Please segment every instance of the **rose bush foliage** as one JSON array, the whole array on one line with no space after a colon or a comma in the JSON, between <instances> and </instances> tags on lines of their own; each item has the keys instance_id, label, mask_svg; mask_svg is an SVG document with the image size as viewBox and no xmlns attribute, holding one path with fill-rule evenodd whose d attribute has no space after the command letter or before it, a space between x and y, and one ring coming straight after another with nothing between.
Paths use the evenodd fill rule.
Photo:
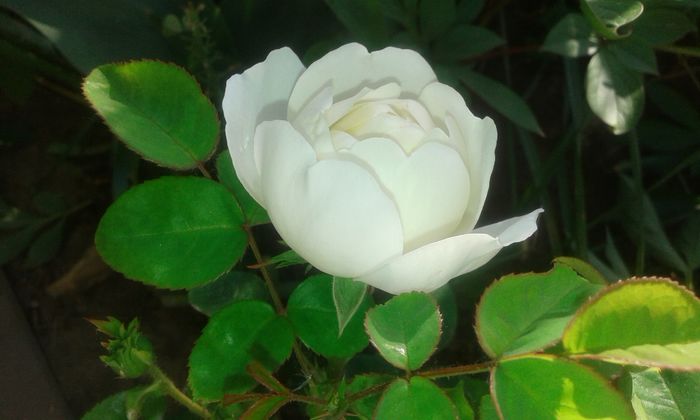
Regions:
<instances>
[{"instance_id":1,"label":"rose bush foliage","mask_svg":"<svg viewBox=\"0 0 700 420\"><path fill-rule=\"evenodd\" d=\"M541 208L525 215L474 229L486 198L493 167L497 133L492 119L474 117L457 91L439 81L426 60L413 50L388 48L370 53L360 44L349 44L332 51L306 68L288 47L272 51L265 61L228 79L223 105L228 146L237 175L250 195L267 210L276 229L289 246L318 269L333 275L359 280L390 293L434 290L457 276L477 268L489 261L502 247L527 239L536 229L536 220Z\"/></svg>"}]
</instances>

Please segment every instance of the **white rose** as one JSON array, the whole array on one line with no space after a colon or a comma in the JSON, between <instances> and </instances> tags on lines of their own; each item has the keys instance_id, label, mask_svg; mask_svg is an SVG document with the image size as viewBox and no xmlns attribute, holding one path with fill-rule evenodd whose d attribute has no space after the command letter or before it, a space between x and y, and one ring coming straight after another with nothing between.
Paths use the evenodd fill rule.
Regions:
<instances>
[{"instance_id":1,"label":"white rose","mask_svg":"<svg viewBox=\"0 0 700 420\"><path fill-rule=\"evenodd\" d=\"M265 61L228 79L223 105L228 146L237 175L248 192L267 210L274 226L289 246L318 269L336 276L353 278L390 293L434 290L453 278L482 266L504 246L526 239L536 230L536 218L542 210L475 229L489 186L497 134L492 119L473 116L457 91L439 82L429 64L415 51L391 48L370 53L360 44L349 44L332 51L306 68L288 47L270 52Z\"/></svg>"}]
</instances>

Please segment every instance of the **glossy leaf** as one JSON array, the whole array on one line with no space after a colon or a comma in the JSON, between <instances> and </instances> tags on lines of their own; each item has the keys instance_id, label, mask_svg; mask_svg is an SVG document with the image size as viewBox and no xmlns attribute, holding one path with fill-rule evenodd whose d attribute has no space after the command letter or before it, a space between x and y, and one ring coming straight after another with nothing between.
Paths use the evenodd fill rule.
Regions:
<instances>
[{"instance_id":1,"label":"glossy leaf","mask_svg":"<svg viewBox=\"0 0 700 420\"><path fill-rule=\"evenodd\" d=\"M374 417L377 420L416 419L453 419L457 418L456 408L442 390L429 380L419 376L414 376L408 381L404 379L397 379L385 391L376 409Z\"/></svg>"},{"instance_id":2,"label":"glossy leaf","mask_svg":"<svg viewBox=\"0 0 700 420\"><path fill-rule=\"evenodd\" d=\"M491 373L492 395L504 419L534 420L594 418L602 419L633 420L634 416L630 407L623 397L602 377L580 364L551 356L542 355L519 358L501 361Z\"/></svg>"},{"instance_id":3,"label":"glossy leaf","mask_svg":"<svg viewBox=\"0 0 700 420\"><path fill-rule=\"evenodd\" d=\"M449 284L447 284L432 292L429 294L436 300L442 319L442 331L438 348L442 348L450 343L454 337L458 327L459 317L459 313L455 294Z\"/></svg>"},{"instance_id":4,"label":"glossy leaf","mask_svg":"<svg viewBox=\"0 0 700 420\"><path fill-rule=\"evenodd\" d=\"M217 156L216 163L217 175L220 182L224 184L231 192L234 196L244 216L246 223L251 226L268 223L271 221L265 209L260 206L250 195L245 189L238 178L234 169L229 151L224 151Z\"/></svg>"},{"instance_id":5,"label":"glossy leaf","mask_svg":"<svg viewBox=\"0 0 700 420\"><path fill-rule=\"evenodd\" d=\"M550 31L547 35L541 48L543 51L547 51L569 57L579 57L591 55L597 51L598 45L598 40L591 26L588 22L582 15L575 13L570 13L563 17Z\"/></svg>"},{"instance_id":6,"label":"glossy leaf","mask_svg":"<svg viewBox=\"0 0 700 420\"><path fill-rule=\"evenodd\" d=\"M458 61L484 53L494 48L504 44L505 41L499 36L493 32L483 27L462 24L453 27L435 42L434 52L436 59L444 61Z\"/></svg>"},{"instance_id":7,"label":"glossy leaf","mask_svg":"<svg viewBox=\"0 0 700 420\"><path fill-rule=\"evenodd\" d=\"M634 21L642 15L644 8L642 2L630 0L581 0L580 3L582 11L596 31L606 38L613 39L618 39L629 34L625 33L621 33L620 28Z\"/></svg>"},{"instance_id":8,"label":"glossy leaf","mask_svg":"<svg viewBox=\"0 0 700 420\"><path fill-rule=\"evenodd\" d=\"M73 0L70 7L57 7L42 0L1 0L0 5L8 7L24 17L40 32L55 44L58 50L77 68L83 73L87 73L96 66L111 62L140 58L151 58L170 59L172 55L167 41L161 33L159 18L169 13L178 13L178 8L174 4L165 0L144 0L136 2L127 0L103 0L96 2L89 0Z\"/></svg>"},{"instance_id":9,"label":"glossy leaf","mask_svg":"<svg viewBox=\"0 0 700 420\"><path fill-rule=\"evenodd\" d=\"M255 382L245 370L251 361L256 361L272 372L283 363L290 355L294 338L291 327L287 320L277 315L269 304L258 301L242 301L230 305L212 316L195 344L189 359L190 370L188 380L195 398L209 400L221 399L226 393L242 393L254 387Z\"/></svg>"},{"instance_id":10,"label":"glossy leaf","mask_svg":"<svg viewBox=\"0 0 700 420\"><path fill-rule=\"evenodd\" d=\"M155 61L135 61L121 64L109 64L98 67L87 76L83 85L83 91L88 100L116 135L130 148L146 159L170 168L183 170L195 168L210 157L217 145L219 134L219 123L216 110L192 76L178 66Z\"/></svg>"},{"instance_id":11,"label":"glossy leaf","mask_svg":"<svg viewBox=\"0 0 700 420\"><path fill-rule=\"evenodd\" d=\"M612 53L603 49L593 56L588 65L586 73L586 95L588 103L595 114L609 126L615 134L622 134L632 129L640 118L644 104L644 94L642 78L638 72L628 69Z\"/></svg>"},{"instance_id":12,"label":"glossy leaf","mask_svg":"<svg viewBox=\"0 0 700 420\"><path fill-rule=\"evenodd\" d=\"M234 302L246 300L266 300L269 295L264 285L263 280L251 272L236 271L232 271L221 276L214 281L188 290L188 298L192 306L199 311L210 316L230 304Z\"/></svg>"},{"instance_id":13,"label":"glossy leaf","mask_svg":"<svg viewBox=\"0 0 700 420\"><path fill-rule=\"evenodd\" d=\"M671 44L680 39L686 34L697 29L690 17L681 10L666 8L656 8L645 11L639 19L634 22L632 35L631 38L639 40L653 46L664 45Z\"/></svg>"},{"instance_id":14,"label":"glossy leaf","mask_svg":"<svg viewBox=\"0 0 700 420\"><path fill-rule=\"evenodd\" d=\"M599 290L602 286L593 284L578 276L574 270L562 265L556 265L550 272L539 274L519 274L506 276L498 280L484 292L476 312L476 329L480 344L487 354L493 358L539 350L553 344L558 341L571 318L583 302Z\"/></svg>"},{"instance_id":15,"label":"glossy leaf","mask_svg":"<svg viewBox=\"0 0 700 420\"><path fill-rule=\"evenodd\" d=\"M412 370L420 368L434 352L439 341L441 330L441 315L434 301L430 296L423 293L415 292L395 296L384 304L373 308L368 312L365 321L365 327L373 345L377 348L382 357L393 365L401 369Z\"/></svg>"},{"instance_id":16,"label":"glossy leaf","mask_svg":"<svg viewBox=\"0 0 700 420\"><path fill-rule=\"evenodd\" d=\"M622 64L629 69L635 71L642 73L654 74L658 74L658 70L656 56L654 50L649 46L631 39L625 39L609 43L605 48Z\"/></svg>"},{"instance_id":17,"label":"glossy leaf","mask_svg":"<svg viewBox=\"0 0 700 420\"><path fill-rule=\"evenodd\" d=\"M162 419L166 408L166 400L164 396L157 392L151 390L145 387L138 387L117 393L101 401L81 417L81 420L122 420L134 418L145 420L158 420Z\"/></svg>"},{"instance_id":18,"label":"glossy leaf","mask_svg":"<svg viewBox=\"0 0 700 420\"><path fill-rule=\"evenodd\" d=\"M355 394L371 388L389 384L394 379L393 375L367 374L365 375L356 375L353 379L347 386L346 393L349 397ZM372 418L372 415L379 401L382 394L381 392L377 392L358 400L353 401L350 406L352 412L366 419Z\"/></svg>"},{"instance_id":19,"label":"glossy leaf","mask_svg":"<svg viewBox=\"0 0 700 420\"><path fill-rule=\"evenodd\" d=\"M479 406L479 420L501 420L491 395L487 394L481 398Z\"/></svg>"},{"instance_id":20,"label":"glossy leaf","mask_svg":"<svg viewBox=\"0 0 700 420\"><path fill-rule=\"evenodd\" d=\"M700 301L693 294L669 280L644 278L615 284L607 288L581 309L568 326L562 340L565 351L570 354L617 363L687 369L700 369Z\"/></svg>"},{"instance_id":21,"label":"glossy leaf","mask_svg":"<svg viewBox=\"0 0 700 420\"><path fill-rule=\"evenodd\" d=\"M697 397L700 393L700 372L678 372L670 370L662 370L661 374L667 387L668 387L672 395L676 404L685 417L685 419L700 419L700 406Z\"/></svg>"},{"instance_id":22,"label":"glossy leaf","mask_svg":"<svg viewBox=\"0 0 700 420\"><path fill-rule=\"evenodd\" d=\"M365 300L368 288L367 284L359 282L346 278L333 277L332 286L333 300L337 316L339 336L343 334L344 329L360 308Z\"/></svg>"},{"instance_id":23,"label":"glossy leaf","mask_svg":"<svg viewBox=\"0 0 700 420\"><path fill-rule=\"evenodd\" d=\"M100 222L95 237L96 246L100 254L109 265L129 278L159 287L174 288L184 288L197 286L213 280L231 268L244 252L248 238L242 228L242 215L231 195L222 185L208 179L193 177L163 177L134 187L119 197L108 209Z\"/></svg>"},{"instance_id":24,"label":"glossy leaf","mask_svg":"<svg viewBox=\"0 0 700 420\"><path fill-rule=\"evenodd\" d=\"M582 260L572 257L561 256L554 259L554 263L557 264L566 266L574 270L581 277L594 284L605 285L608 283L604 276L592 265Z\"/></svg>"},{"instance_id":25,"label":"glossy leaf","mask_svg":"<svg viewBox=\"0 0 700 420\"><path fill-rule=\"evenodd\" d=\"M435 39L447 31L454 22L456 18L456 0L432 0L430 1L420 1L418 14L421 33L425 39L429 41Z\"/></svg>"},{"instance_id":26,"label":"glossy leaf","mask_svg":"<svg viewBox=\"0 0 700 420\"><path fill-rule=\"evenodd\" d=\"M633 369L625 374L623 383L636 415L638 419L686 420L685 419L672 394L658 368L650 368L642 370Z\"/></svg>"},{"instance_id":27,"label":"glossy leaf","mask_svg":"<svg viewBox=\"0 0 700 420\"><path fill-rule=\"evenodd\" d=\"M305 280L294 290L289 298L287 306L287 315L300 339L310 348L316 352L326 357L345 358L352 356L366 347L368 343L368 336L363 332L362 321L365 313L371 304L371 298L366 295L355 313L348 322L342 334L339 334L339 326L336 308L333 295L333 279L327 275L316 275Z\"/></svg>"},{"instance_id":28,"label":"glossy leaf","mask_svg":"<svg viewBox=\"0 0 700 420\"><path fill-rule=\"evenodd\" d=\"M511 121L521 127L538 134L542 134L542 131L531 109L523 99L509 88L499 82L465 68L460 70L459 79L468 89L472 91L484 101Z\"/></svg>"},{"instance_id":29,"label":"glossy leaf","mask_svg":"<svg viewBox=\"0 0 700 420\"><path fill-rule=\"evenodd\" d=\"M476 418L474 411L469 402L465 396L463 387L463 383L460 381L455 387L447 389L445 391L447 395L451 400L456 409L458 414L457 418L460 420L472 420Z\"/></svg>"}]
</instances>

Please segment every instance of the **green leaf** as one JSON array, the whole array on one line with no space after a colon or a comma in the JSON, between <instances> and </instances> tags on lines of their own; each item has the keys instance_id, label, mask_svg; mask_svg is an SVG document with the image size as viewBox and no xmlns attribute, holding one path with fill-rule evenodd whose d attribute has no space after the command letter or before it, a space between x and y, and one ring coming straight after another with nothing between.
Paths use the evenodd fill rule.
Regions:
<instances>
[{"instance_id":1,"label":"green leaf","mask_svg":"<svg viewBox=\"0 0 700 420\"><path fill-rule=\"evenodd\" d=\"M606 232L605 256L611 264L616 276L610 279L616 280L625 279L630 277L630 273L616 245L612 235L610 233L608 229Z\"/></svg>"},{"instance_id":2,"label":"green leaf","mask_svg":"<svg viewBox=\"0 0 700 420\"><path fill-rule=\"evenodd\" d=\"M159 392L150 387L141 386L117 393L103 400L82 416L80 420L123 420L135 418L142 420L158 420L162 419L166 408L166 398Z\"/></svg>"},{"instance_id":3,"label":"green leaf","mask_svg":"<svg viewBox=\"0 0 700 420\"><path fill-rule=\"evenodd\" d=\"M581 419L598 419L633 420L634 416L628 404L618 392L602 377L585 367L574 362L547 355L535 356L531 356L501 361L492 372L491 379L493 397L504 419L530 420Z\"/></svg>"},{"instance_id":4,"label":"green leaf","mask_svg":"<svg viewBox=\"0 0 700 420\"><path fill-rule=\"evenodd\" d=\"M343 334L345 328L360 308L366 297L368 288L367 284L355 281L348 278L333 277L332 291L333 295L333 302L335 307L338 325L339 336Z\"/></svg>"},{"instance_id":5,"label":"green leaf","mask_svg":"<svg viewBox=\"0 0 700 420\"><path fill-rule=\"evenodd\" d=\"M392 381L395 377L388 375L376 374L356 375L346 389L347 395L349 396L373 387L377 387ZM353 412L364 418L370 419L381 397L381 392L376 392L351 403L350 407Z\"/></svg>"},{"instance_id":6,"label":"green leaf","mask_svg":"<svg viewBox=\"0 0 700 420\"><path fill-rule=\"evenodd\" d=\"M35 236L42 224L31 224L17 231L2 236L2 240L0 240L0 266L5 264L20 255L27 247Z\"/></svg>"},{"instance_id":7,"label":"green leaf","mask_svg":"<svg viewBox=\"0 0 700 420\"><path fill-rule=\"evenodd\" d=\"M456 13L457 15L457 21L467 23L474 21L479 15L482 11L484 6L484 0L462 0L458 1Z\"/></svg>"},{"instance_id":8,"label":"green leaf","mask_svg":"<svg viewBox=\"0 0 700 420\"><path fill-rule=\"evenodd\" d=\"M591 283L602 285L607 285L608 283L604 276L592 265L580 259L573 257L560 256L554 259L554 263L558 265L564 265L574 270L579 275Z\"/></svg>"},{"instance_id":9,"label":"green leaf","mask_svg":"<svg viewBox=\"0 0 700 420\"><path fill-rule=\"evenodd\" d=\"M429 1L420 1L418 14L420 26L420 31L425 40L431 41L443 34L452 26L456 18L456 7L455 0L433 0Z\"/></svg>"},{"instance_id":10,"label":"green leaf","mask_svg":"<svg viewBox=\"0 0 700 420\"><path fill-rule=\"evenodd\" d=\"M269 419L284 405L289 402L286 396L270 395L258 400L243 413L240 418L242 420L265 420Z\"/></svg>"},{"instance_id":11,"label":"green leaf","mask_svg":"<svg viewBox=\"0 0 700 420\"><path fill-rule=\"evenodd\" d=\"M258 383L274 393L281 394L287 394L291 391L285 387L281 382L274 377L270 371L257 361L252 361L246 368L246 370Z\"/></svg>"},{"instance_id":12,"label":"green leaf","mask_svg":"<svg viewBox=\"0 0 700 420\"><path fill-rule=\"evenodd\" d=\"M662 370L661 374L677 405L687 420L694 419L700 419L700 406L697 397L700 393L700 372L679 372L668 370Z\"/></svg>"},{"instance_id":13,"label":"green leaf","mask_svg":"<svg viewBox=\"0 0 700 420\"><path fill-rule=\"evenodd\" d=\"M442 319L442 329L440 341L438 347L439 349L443 348L451 342L457 330L459 318L459 315L456 298L455 294L449 284L447 284L429 294L436 300Z\"/></svg>"},{"instance_id":14,"label":"green leaf","mask_svg":"<svg viewBox=\"0 0 700 420\"><path fill-rule=\"evenodd\" d=\"M162 35L159 18L170 12L179 13L177 5L165 0L144 0L136 2L127 0L102 0L98 2L91 0L73 0L70 7L57 7L42 0L1 0L0 5L8 7L24 17L40 32L54 43L58 50L75 66L83 73L87 73L96 66L110 62L139 58L152 58L169 59L173 57L167 41Z\"/></svg>"},{"instance_id":15,"label":"green leaf","mask_svg":"<svg viewBox=\"0 0 700 420\"><path fill-rule=\"evenodd\" d=\"M203 313L210 316L217 312L231 303L246 300L266 300L269 296L261 278L250 272L236 271L232 271L221 276L214 281L201 286L193 288L188 291L188 296L190 303L194 308Z\"/></svg>"},{"instance_id":16,"label":"green leaf","mask_svg":"<svg viewBox=\"0 0 700 420\"><path fill-rule=\"evenodd\" d=\"M465 396L462 380L455 387L447 389L445 389L446 394L451 400L453 404L457 410L458 416L457 415L458 420L475 420L475 414L469 402Z\"/></svg>"},{"instance_id":17,"label":"green leaf","mask_svg":"<svg viewBox=\"0 0 700 420\"><path fill-rule=\"evenodd\" d=\"M357 40L370 47L377 46L387 39L388 29L382 11L382 5L377 0L325 0L325 2L339 20Z\"/></svg>"},{"instance_id":18,"label":"green leaf","mask_svg":"<svg viewBox=\"0 0 700 420\"><path fill-rule=\"evenodd\" d=\"M644 370L634 369L623 376L623 380L628 397L631 401L632 406L638 419L643 420L655 419L674 420L685 420L686 417L682 414L671 392L664 379L661 375L661 371L657 368L649 368Z\"/></svg>"},{"instance_id":19,"label":"green leaf","mask_svg":"<svg viewBox=\"0 0 700 420\"><path fill-rule=\"evenodd\" d=\"M700 368L700 301L692 293L672 282L664 279L643 278L615 284L604 290L578 312L565 331L562 341L564 348L569 354L623 364L635 364L668 368Z\"/></svg>"},{"instance_id":20,"label":"green leaf","mask_svg":"<svg viewBox=\"0 0 700 420\"><path fill-rule=\"evenodd\" d=\"M376 409L374 416L375 420L418 419L457 419L457 413L455 407L443 391L428 379L418 376L414 376L408 381L404 379L397 379L385 391Z\"/></svg>"},{"instance_id":21,"label":"green leaf","mask_svg":"<svg viewBox=\"0 0 700 420\"><path fill-rule=\"evenodd\" d=\"M619 62L631 70L643 73L658 74L658 70L655 52L651 47L645 44L638 42L633 39L625 39L609 43L605 47Z\"/></svg>"},{"instance_id":22,"label":"green leaf","mask_svg":"<svg viewBox=\"0 0 700 420\"><path fill-rule=\"evenodd\" d=\"M287 315L300 339L310 348L316 352L326 357L341 358L347 358L357 353L366 347L368 343L368 338L363 330L362 324L363 316L372 303L371 298L366 295L355 313L348 322L342 334L339 334L339 326L333 293L333 281L331 276L325 275L315 275L305 280L294 290L289 298L287 306Z\"/></svg>"},{"instance_id":23,"label":"green leaf","mask_svg":"<svg viewBox=\"0 0 700 420\"><path fill-rule=\"evenodd\" d=\"M274 265L277 269L296 265L308 265L308 262L306 261L293 250L290 249L268 259L268 263Z\"/></svg>"},{"instance_id":24,"label":"green leaf","mask_svg":"<svg viewBox=\"0 0 700 420\"><path fill-rule=\"evenodd\" d=\"M604 49L593 56L588 65L586 76L586 98L593 112L610 127L615 134L622 134L630 130L637 124L644 107L644 92L641 74L626 67L610 52Z\"/></svg>"},{"instance_id":25,"label":"green leaf","mask_svg":"<svg viewBox=\"0 0 700 420\"><path fill-rule=\"evenodd\" d=\"M154 286L170 288L185 288L197 286L213 280L231 268L244 252L248 238L242 227L243 217L232 196L222 185L208 179L193 177L163 177L134 187L120 196L108 209L100 222L95 237L97 249L107 263L125 276Z\"/></svg>"},{"instance_id":26,"label":"green leaf","mask_svg":"<svg viewBox=\"0 0 700 420\"><path fill-rule=\"evenodd\" d=\"M122 64L109 64L98 67L87 76L83 85L83 92L92 105L118 137L130 148L146 159L170 168L184 170L194 168L206 161L214 151L219 137L219 123L216 110L192 76L178 66L155 61L134 61Z\"/></svg>"},{"instance_id":27,"label":"green leaf","mask_svg":"<svg viewBox=\"0 0 700 420\"><path fill-rule=\"evenodd\" d=\"M700 239L700 212L695 211L688 219L681 230L681 233L679 243L679 249L683 254L689 270L694 270L700 267Z\"/></svg>"},{"instance_id":28,"label":"green leaf","mask_svg":"<svg viewBox=\"0 0 700 420\"><path fill-rule=\"evenodd\" d=\"M277 315L269 304L257 301L243 301L232 304L213 315L196 342L189 359L189 383L195 398L209 400L221 399L226 393L242 393L254 387L256 383L245 370L250 361L256 361L272 372L283 363L290 355L294 338L291 327L287 320Z\"/></svg>"},{"instance_id":29,"label":"green leaf","mask_svg":"<svg viewBox=\"0 0 700 420\"><path fill-rule=\"evenodd\" d=\"M634 21L642 15L644 8L643 4L639 1L625 0L581 0L580 3L582 12L596 31L607 39L619 39L629 34L627 33L621 33L620 28Z\"/></svg>"},{"instance_id":30,"label":"green leaf","mask_svg":"<svg viewBox=\"0 0 700 420\"><path fill-rule=\"evenodd\" d=\"M541 48L543 51L547 51L567 57L580 57L594 54L598 48L598 39L595 35L593 29L586 19L582 15L575 13L570 13L563 17L550 31L547 35Z\"/></svg>"},{"instance_id":31,"label":"green leaf","mask_svg":"<svg viewBox=\"0 0 700 420\"><path fill-rule=\"evenodd\" d=\"M482 54L494 48L504 44L504 40L492 31L482 27L462 24L453 27L435 42L434 53L436 59L449 62L462 60L471 57Z\"/></svg>"},{"instance_id":32,"label":"green leaf","mask_svg":"<svg viewBox=\"0 0 700 420\"><path fill-rule=\"evenodd\" d=\"M631 37L653 46L664 45L671 44L680 39L689 32L697 30L693 22L686 13L678 10L663 8L656 8L645 11L639 19L634 22Z\"/></svg>"},{"instance_id":33,"label":"green leaf","mask_svg":"<svg viewBox=\"0 0 700 420\"><path fill-rule=\"evenodd\" d=\"M479 420L501 420L492 398L488 393L481 398L479 406Z\"/></svg>"},{"instance_id":34,"label":"green leaf","mask_svg":"<svg viewBox=\"0 0 700 420\"><path fill-rule=\"evenodd\" d=\"M650 83L648 86L648 94L651 101L661 113L680 124L697 132L700 132L700 112L694 104L675 90L661 83Z\"/></svg>"},{"instance_id":35,"label":"green leaf","mask_svg":"<svg viewBox=\"0 0 700 420\"><path fill-rule=\"evenodd\" d=\"M63 236L63 231L65 223L65 219L61 219L49 227L39 234L28 250L25 263L28 268L32 268L37 267L49 261L55 257L59 250Z\"/></svg>"},{"instance_id":36,"label":"green leaf","mask_svg":"<svg viewBox=\"0 0 700 420\"><path fill-rule=\"evenodd\" d=\"M32 199L35 209L40 213L46 216L52 216L64 212L66 209L65 199L59 194L46 191L43 191L36 194Z\"/></svg>"},{"instance_id":37,"label":"green leaf","mask_svg":"<svg viewBox=\"0 0 700 420\"><path fill-rule=\"evenodd\" d=\"M265 209L260 206L250 195L243 186L235 173L230 154L228 151L224 151L217 156L216 163L217 175L220 182L228 188L234 196L244 216L246 223L251 226L268 223L271 221Z\"/></svg>"},{"instance_id":38,"label":"green leaf","mask_svg":"<svg viewBox=\"0 0 700 420\"><path fill-rule=\"evenodd\" d=\"M499 82L475 72L466 68L459 69L459 79L468 89L472 91L486 103L502 114L512 122L521 127L538 134L542 135L542 131L531 109L523 99L509 88Z\"/></svg>"},{"instance_id":39,"label":"green leaf","mask_svg":"<svg viewBox=\"0 0 700 420\"><path fill-rule=\"evenodd\" d=\"M476 314L476 329L480 345L491 358L540 350L557 342L571 318L583 302L599 290L600 286L591 283L580 277L571 268L561 265L556 265L550 272L539 274L519 274L502 277L485 291L478 306Z\"/></svg>"},{"instance_id":40,"label":"green leaf","mask_svg":"<svg viewBox=\"0 0 700 420\"><path fill-rule=\"evenodd\" d=\"M434 301L429 295L418 292L413 292L396 296L387 302L368 311L365 321L365 327L373 344L385 360L399 368L409 370L419 369L429 358L436 349L441 333L441 315Z\"/></svg>"},{"instance_id":41,"label":"green leaf","mask_svg":"<svg viewBox=\"0 0 700 420\"><path fill-rule=\"evenodd\" d=\"M624 226L632 238L638 242L644 239L651 254L660 261L669 266L684 272L687 268L685 262L674 248L667 236L652 202L646 192L639 197L631 179L622 175L621 180L621 196L620 200L623 205L624 215Z\"/></svg>"}]
</instances>

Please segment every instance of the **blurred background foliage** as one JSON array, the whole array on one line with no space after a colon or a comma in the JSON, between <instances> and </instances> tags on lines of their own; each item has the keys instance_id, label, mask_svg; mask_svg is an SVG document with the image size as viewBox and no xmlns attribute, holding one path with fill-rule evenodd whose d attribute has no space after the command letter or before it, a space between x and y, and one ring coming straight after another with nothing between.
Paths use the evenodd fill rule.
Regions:
<instances>
[{"instance_id":1,"label":"blurred background foliage","mask_svg":"<svg viewBox=\"0 0 700 420\"><path fill-rule=\"evenodd\" d=\"M271 49L289 45L307 64L348 41L359 41L372 50L391 45L416 49L430 61L441 80L460 90L475 114L495 118L499 131L496 167L481 225L543 206L545 210L537 236L522 247L513 247L501 253L486 269L467 275L485 285L506 269L545 269L556 255L574 255L590 261L611 281L635 275L666 274L692 288L700 267L700 45L698 0L583 1L545 0L518 2L506 0L120 0L53 2L37 0L0 0L0 263L14 279L32 277L33 270L43 270L44 282L28 295L49 293L55 296L79 286L53 285L79 264L90 264L92 232L109 202L129 186L160 173L161 169L141 160L109 135L80 94L81 78L99 64L141 58L153 58L178 63L194 75L215 104L220 104L227 78L264 59ZM475 300L481 290L471 291L473 282L456 282L459 300Z\"/></svg>"}]
</instances>

